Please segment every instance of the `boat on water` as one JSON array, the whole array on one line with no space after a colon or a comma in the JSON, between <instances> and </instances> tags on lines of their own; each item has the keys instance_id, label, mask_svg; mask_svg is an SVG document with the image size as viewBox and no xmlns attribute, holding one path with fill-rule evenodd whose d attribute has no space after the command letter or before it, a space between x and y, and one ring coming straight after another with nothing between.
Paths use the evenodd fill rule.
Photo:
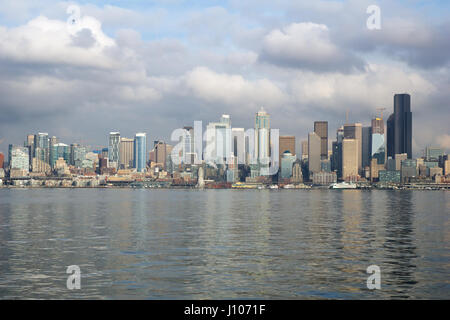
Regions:
<instances>
[{"instance_id":1,"label":"boat on water","mask_svg":"<svg viewBox=\"0 0 450 320\"><path fill-rule=\"evenodd\" d=\"M329 188L332 189L357 189L357 185L355 183L351 182L342 182L340 183L335 183L331 184Z\"/></svg>"},{"instance_id":2,"label":"boat on water","mask_svg":"<svg viewBox=\"0 0 450 320\"><path fill-rule=\"evenodd\" d=\"M279 186L275 184L271 185L270 184L269 189L279 189Z\"/></svg>"}]
</instances>

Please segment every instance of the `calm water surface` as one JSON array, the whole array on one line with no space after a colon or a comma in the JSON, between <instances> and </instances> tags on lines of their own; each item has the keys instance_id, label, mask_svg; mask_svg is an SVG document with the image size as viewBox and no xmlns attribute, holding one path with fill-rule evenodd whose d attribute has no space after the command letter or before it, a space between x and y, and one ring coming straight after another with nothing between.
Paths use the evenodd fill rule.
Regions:
<instances>
[{"instance_id":1,"label":"calm water surface","mask_svg":"<svg viewBox=\"0 0 450 320\"><path fill-rule=\"evenodd\" d=\"M271 299L328 299L390 299L415 298L450 299L450 192L444 191L271 190L207 190L87 189L0 189L0 299L30 298L63 299L68 298L103 299L236 299L240 298ZM68 265L78 265L81 269L81 290L68 290L66 286ZM374 264L381 268L381 290L368 290L366 267Z\"/></svg>"}]
</instances>

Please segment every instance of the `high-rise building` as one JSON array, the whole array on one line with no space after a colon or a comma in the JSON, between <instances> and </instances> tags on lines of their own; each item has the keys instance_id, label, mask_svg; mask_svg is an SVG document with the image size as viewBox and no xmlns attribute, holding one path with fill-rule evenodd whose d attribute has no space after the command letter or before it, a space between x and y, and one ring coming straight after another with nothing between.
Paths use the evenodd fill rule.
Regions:
<instances>
[{"instance_id":1,"label":"high-rise building","mask_svg":"<svg viewBox=\"0 0 450 320\"><path fill-rule=\"evenodd\" d=\"M162 165L164 170L166 170L168 165L168 159L170 155L172 148L172 146L168 145L163 141L155 141L154 149L155 151L155 162Z\"/></svg>"},{"instance_id":2,"label":"high-rise building","mask_svg":"<svg viewBox=\"0 0 450 320\"><path fill-rule=\"evenodd\" d=\"M109 165L111 167L117 168L119 164L120 150L120 132L110 132L109 137L108 153Z\"/></svg>"},{"instance_id":3,"label":"high-rise building","mask_svg":"<svg viewBox=\"0 0 450 320\"><path fill-rule=\"evenodd\" d=\"M69 163L74 166L78 168L81 168L83 160L87 159L86 158L87 150L85 146L82 146L78 144L71 144L70 147L70 159Z\"/></svg>"},{"instance_id":4,"label":"high-rise building","mask_svg":"<svg viewBox=\"0 0 450 320\"><path fill-rule=\"evenodd\" d=\"M229 124L230 120L222 117L220 122L213 122L208 124L206 130L206 141L205 158L208 162L223 163L228 158L232 155L232 142L231 129Z\"/></svg>"},{"instance_id":5,"label":"high-rise building","mask_svg":"<svg viewBox=\"0 0 450 320\"><path fill-rule=\"evenodd\" d=\"M183 128L185 131L183 138L182 136L183 149L184 153L182 159L183 162L187 164L194 164L195 162L196 157L195 150L195 141L194 128L191 126L186 126ZM222 115L223 118L226 115ZM226 121L223 123L227 123L230 121L226 122ZM228 119L229 121L229 117L228 115ZM221 117L221 121L222 123L222 119Z\"/></svg>"},{"instance_id":6,"label":"high-rise building","mask_svg":"<svg viewBox=\"0 0 450 320\"><path fill-rule=\"evenodd\" d=\"M144 172L146 168L146 158L147 154L146 147L146 133L138 133L135 135L134 144L134 166L137 170L139 172Z\"/></svg>"},{"instance_id":7,"label":"high-rise building","mask_svg":"<svg viewBox=\"0 0 450 320\"><path fill-rule=\"evenodd\" d=\"M328 122L326 121L315 121L314 124L314 131L321 139L321 159L328 159Z\"/></svg>"},{"instance_id":8,"label":"high-rise building","mask_svg":"<svg viewBox=\"0 0 450 320\"><path fill-rule=\"evenodd\" d=\"M395 161L395 170L401 170L402 161L408 159L408 157L407 153L402 153L404 154L396 154L394 159Z\"/></svg>"},{"instance_id":9,"label":"high-rise building","mask_svg":"<svg viewBox=\"0 0 450 320\"><path fill-rule=\"evenodd\" d=\"M442 148L434 146L427 146L426 149L426 160L429 161L438 161L440 156L444 156L444 152Z\"/></svg>"},{"instance_id":10,"label":"high-rise building","mask_svg":"<svg viewBox=\"0 0 450 320\"><path fill-rule=\"evenodd\" d=\"M255 122L255 152L257 156L259 161L262 162L268 161L270 154L270 115L262 108L256 113Z\"/></svg>"},{"instance_id":11,"label":"high-rise building","mask_svg":"<svg viewBox=\"0 0 450 320\"><path fill-rule=\"evenodd\" d=\"M280 177L283 179L288 179L292 177L293 164L296 160L296 156L291 153L292 152L286 151L282 153L281 166L281 172Z\"/></svg>"},{"instance_id":12,"label":"high-rise building","mask_svg":"<svg viewBox=\"0 0 450 320\"><path fill-rule=\"evenodd\" d=\"M301 142L302 152L302 157L301 155L302 160L307 159L308 157L308 140L304 140Z\"/></svg>"},{"instance_id":13,"label":"high-rise building","mask_svg":"<svg viewBox=\"0 0 450 320\"><path fill-rule=\"evenodd\" d=\"M321 169L321 138L315 132L311 132L308 136L308 165L310 176L311 178L311 173L319 172Z\"/></svg>"},{"instance_id":14,"label":"high-rise building","mask_svg":"<svg viewBox=\"0 0 450 320\"><path fill-rule=\"evenodd\" d=\"M4 155L1 151L0 154L0 168L4 168Z\"/></svg>"},{"instance_id":15,"label":"high-rise building","mask_svg":"<svg viewBox=\"0 0 450 320\"><path fill-rule=\"evenodd\" d=\"M359 143L357 139L348 139L344 138L342 142L342 178L345 180L354 180L358 174L358 165L359 159L358 155L359 147L358 148Z\"/></svg>"},{"instance_id":16,"label":"high-rise building","mask_svg":"<svg viewBox=\"0 0 450 320\"><path fill-rule=\"evenodd\" d=\"M342 141L344 138L344 127L341 127L337 129L336 135L336 139L337 140L332 143L332 151L331 166L331 170L337 172L337 176L338 178L342 178Z\"/></svg>"},{"instance_id":17,"label":"high-rise building","mask_svg":"<svg viewBox=\"0 0 450 320\"><path fill-rule=\"evenodd\" d=\"M70 159L70 149L69 145L62 143L55 143L57 144L52 144L51 149L51 155L50 164L52 168L55 167L56 161L60 158L61 158L68 163L69 163Z\"/></svg>"},{"instance_id":18,"label":"high-rise building","mask_svg":"<svg viewBox=\"0 0 450 320\"><path fill-rule=\"evenodd\" d=\"M387 122L387 146L388 156L394 157L397 154L401 154L406 153L409 160L412 158L412 115L410 101L410 94L394 94L394 113L389 118Z\"/></svg>"},{"instance_id":19,"label":"high-rise building","mask_svg":"<svg viewBox=\"0 0 450 320\"><path fill-rule=\"evenodd\" d=\"M33 134L29 134L27 135L26 146L28 147L32 147L32 150L34 150L34 136Z\"/></svg>"},{"instance_id":20,"label":"high-rise building","mask_svg":"<svg viewBox=\"0 0 450 320\"><path fill-rule=\"evenodd\" d=\"M384 127L384 123L382 118L376 118L372 120L371 135L370 159L376 159L378 164L385 164L386 160L385 143Z\"/></svg>"},{"instance_id":21,"label":"high-rise building","mask_svg":"<svg viewBox=\"0 0 450 320\"><path fill-rule=\"evenodd\" d=\"M355 139L356 141L357 146L358 164L358 172L362 172L363 168L362 163L362 124L360 123L356 123L352 124L345 124L344 127L344 139Z\"/></svg>"},{"instance_id":22,"label":"high-rise building","mask_svg":"<svg viewBox=\"0 0 450 320\"><path fill-rule=\"evenodd\" d=\"M18 169L23 170L27 172L29 172L29 150L27 147L23 147L19 146L9 145L9 165L10 169Z\"/></svg>"},{"instance_id":23,"label":"high-rise building","mask_svg":"<svg viewBox=\"0 0 450 320\"><path fill-rule=\"evenodd\" d=\"M119 151L119 167L124 169L128 169L133 167L134 145L134 139L122 137L120 140Z\"/></svg>"},{"instance_id":24,"label":"high-rise building","mask_svg":"<svg viewBox=\"0 0 450 320\"><path fill-rule=\"evenodd\" d=\"M244 128L232 128L233 151L233 155L237 158L238 164L245 164L246 162L246 145L245 132Z\"/></svg>"},{"instance_id":25,"label":"high-rise building","mask_svg":"<svg viewBox=\"0 0 450 320\"><path fill-rule=\"evenodd\" d=\"M443 168L444 170L444 174L447 175L445 176L450 175L450 160L444 160L444 164Z\"/></svg>"},{"instance_id":26,"label":"high-rise building","mask_svg":"<svg viewBox=\"0 0 450 320\"><path fill-rule=\"evenodd\" d=\"M371 127L362 127L362 167L365 168L369 166L370 166L371 150Z\"/></svg>"},{"instance_id":27,"label":"high-rise building","mask_svg":"<svg viewBox=\"0 0 450 320\"><path fill-rule=\"evenodd\" d=\"M32 134L28 134L27 137L27 139L25 143L25 146L29 148L29 152L30 166L32 161L32 160L35 155L34 154L34 135Z\"/></svg>"},{"instance_id":28,"label":"high-rise building","mask_svg":"<svg viewBox=\"0 0 450 320\"><path fill-rule=\"evenodd\" d=\"M303 182L303 177L301 165L301 161L298 159L296 159L292 167L292 175L291 182L295 183L299 183Z\"/></svg>"},{"instance_id":29,"label":"high-rise building","mask_svg":"<svg viewBox=\"0 0 450 320\"><path fill-rule=\"evenodd\" d=\"M50 163L50 155L49 146L50 142L49 140L48 133L39 133L34 136L34 147L33 156L46 163Z\"/></svg>"},{"instance_id":30,"label":"high-rise building","mask_svg":"<svg viewBox=\"0 0 450 320\"><path fill-rule=\"evenodd\" d=\"M295 136L279 136L279 163L281 166L281 161L283 154L287 151L288 151L294 156L296 156L295 140Z\"/></svg>"},{"instance_id":31,"label":"high-rise building","mask_svg":"<svg viewBox=\"0 0 450 320\"><path fill-rule=\"evenodd\" d=\"M223 114L220 119L220 122L223 123L227 124L229 128L230 126L231 128L231 120L230 115Z\"/></svg>"},{"instance_id":32,"label":"high-rise building","mask_svg":"<svg viewBox=\"0 0 450 320\"><path fill-rule=\"evenodd\" d=\"M391 114L388 119L386 125L386 157L389 158L394 158L395 156L395 150L394 146L395 142L395 118L394 114Z\"/></svg>"}]
</instances>

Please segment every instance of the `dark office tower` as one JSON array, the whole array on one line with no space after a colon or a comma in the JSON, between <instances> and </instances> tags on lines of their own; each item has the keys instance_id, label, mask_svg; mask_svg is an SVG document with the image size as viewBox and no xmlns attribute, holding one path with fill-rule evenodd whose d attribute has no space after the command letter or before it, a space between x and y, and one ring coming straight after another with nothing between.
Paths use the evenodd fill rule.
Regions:
<instances>
[{"instance_id":1,"label":"dark office tower","mask_svg":"<svg viewBox=\"0 0 450 320\"><path fill-rule=\"evenodd\" d=\"M412 158L412 116L410 102L410 94L394 94L394 154L399 154L406 153L409 160Z\"/></svg>"},{"instance_id":2,"label":"dark office tower","mask_svg":"<svg viewBox=\"0 0 450 320\"><path fill-rule=\"evenodd\" d=\"M395 117L394 113L389 116L389 117L387 121L387 133L386 131L387 139L387 155L388 159L390 156L393 160L394 159L395 155L395 150L394 146L395 142Z\"/></svg>"},{"instance_id":3,"label":"dark office tower","mask_svg":"<svg viewBox=\"0 0 450 320\"><path fill-rule=\"evenodd\" d=\"M371 127L362 127L362 167L365 168L365 167L370 165L371 149L371 140L372 134Z\"/></svg>"},{"instance_id":4,"label":"dark office tower","mask_svg":"<svg viewBox=\"0 0 450 320\"><path fill-rule=\"evenodd\" d=\"M321 141L321 148L320 153L321 159L328 159L328 122L326 121L315 121L314 124L314 132L320 137Z\"/></svg>"}]
</instances>

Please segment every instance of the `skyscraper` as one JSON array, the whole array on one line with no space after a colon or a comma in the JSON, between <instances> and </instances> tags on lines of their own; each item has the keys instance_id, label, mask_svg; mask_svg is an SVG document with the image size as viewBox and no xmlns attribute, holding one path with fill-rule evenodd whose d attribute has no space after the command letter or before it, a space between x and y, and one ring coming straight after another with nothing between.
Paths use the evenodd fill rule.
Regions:
<instances>
[{"instance_id":1,"label":"skyscraper","mask_svg":"<svg viewBox=\"0 0 450 320\"><path fill-rule=\"evenodd\" d=\"M62 143L55 143L57 144L52 144L51 149L51 155L50 164L52 168L54 168L57 160L62 157L68 164L70 161L70 149L69 145Z\"/></svg>"},{"instance_id":2,"label":"skyscraper","mask_svg":"<svg viewBox=\"0 0 450 320\"><path fill-rule=\"evenodd\" d=\"M38 133L38 134L34 136L34 149L33 156L46 163L50 163L49 140L48 133Z\"/></svg>"},{"instance_id":3,"label":"skyscraper","mask_svg":"<svg viewBox=\"0 0 450 320\"><path fill-rule=\"evenodd\" d=\"M362 127L362 168L364 168L370 166L371 150L371 128L370 126L368 127Z\"/></svg>"},{"instance_id":4,"label":"skyscraper","mask_svg":"<svg viewBox=\"0 0 450 320\"><path fill-rule=\"evenodd\" d=\"M371 142L370 159L377 159L377 164L385 164L386 155L385 148L384 122L382 118L376 118L372 119L371 134Z\"/></svg>"},{"instance_id":5,"label":"skyscraper","mask_svg":"<svg viewBox=\"0 0 450 320\"><path fill-rule=\"evenodd\" d=\"M281 162L283 154L287 151L288 151L294 156L296 156L295 140L295 136L279 136L279 164L281 167Z\"/></svg>"},{"instance_id":6,"label":"skyscraper","mask_svg":"<svg viewBox=\"0 0 450 320\"><path fill-rule=\"evenodd\" d=\"M301 159L304 160L302 159L307 159L308 157L308 140L304 140L301 142L302 154Z\"/></svg>"},{"instance_id":7,"label":"skyscraper","mask_svg":"<svg viewBox=\"0 0 450 320\"><path fill-rule=\"evenodd\" d=\"M139 172L144 172L146 167L146 157L147 153L146 148L146 133L138 133L135 135L134 144L134 166L137 170Z\"/></svg>"},{"instance_id":8,"label":"skyscraper","mask_svg":"<svg viewBox=\"0 0 450 320\"><path fill-rule=\"evenodd\" d=\"M315 121L314 124L314 131L321 139L321 159L327 159L328 157L328 122L326 121Z\"/></svg>"},{"instance_id":9,"label":"skyscraper","mask_svg":"<svg viewBox=\"0 0 450 320\"><path fill-rule=\"evenodd\" d=\"M230 126L231 128L231 120L230 115L224 114L223 114L220 119L220 122L223 123L227 124L229 128Z\"/></svg>"},{"instance_id":10,"label":"skyscraper","mask_svg":"<svg viewBox=\"0 0 450 320\"><path fill-rule=\"evenodd\" d=\"M164 141L157 141L154 146L155 154L155 162L160 164L162 165L164 170L166 170L167 166L167 161L169 156L172 149L170 148L171 146L166 144Z\"/></svg>"},{"instance_id":11,"label":"skyscraper","mask_svg":"<svg viewBox=\"0 0 450 320\"><path fill-rule=\"evenodd\" d=\"M395 142L395 118L394 113L389 116L389 117L387 121L386 136L386 148L387 158L394 158L395 156L395 146L394 148Z\"/></svg>"},{"instance_id":12,"label":"skyscraper","mask_svg":"<svg viewBox=\"0 0 450 320\"><path fill-rule=\"evenodd\" d=\"M117 168L119 164L120 144L120 132L110 132L109 138L108 155L109 162L111 167Z\"/></svg>"},{"instance_id":13,"label":"skyscraper","mask_svg":"<svg viewBox=\"0 0 450 320\"><path fill-rule=\"evenodd\" d=\"M321 171L321 137L319 136L314 132L308 134L308 165L310 176L310 180L311 178L311 173L315 173Z\"/></svg>"},{"instance_id":14,"label":"skyscraper","mask_svg":"<svg viewBox=\"0 0 450 320\"><path fill-rule=\"evenodd\" d=\"M358 174L358 163L359 159L358 154L359 148L358 146L359 142L355 139L348 139L344 138L342 142L342 178L345 180L353 180Z\"/></svg>"},{"instance_id":15,"label":"skyscraper","mask_svg":"<svg viewBox=\"0 0 450 320\"><path fill-rule=\"evenodd\" d=\"M86 147L82 146L78 144L71 144L70 147L70 164L78 168L81 168L83 160L85 161L87 152Z\"/></svg>"},{"instance_id":16,"label":"skyscraper","mask_svg":"<svg viewBox=\"0 0 450 320\"><path fill-rule=\"evenodd\" d=\"M244 128L232 128L233 148L233 154L238 160L238 164L245 164L246 162L246 151L245 136L245 132Z\"/></svg>"},{"instance_id":17,"label":"skyscraper","mask_svg":"<svg viewBox=\"0 0 450 320\"><path fill-rule=\"evenodd\" d=\"M217 163L223 163L225 159L232 155L232 142L231 129L229 125L229 121L223 121L223 115L220 122L212 122L207 125L206 132L206 139L205 160L210 161Z\"/></svg>"},{"instance_id":18,"label":"skyscraper","mask_svg":"<svg viewBox=\"0 0 450 320\"><path fill-rule=\"evenodd\" d=\"M185 135L182 137L183 141L183 150L184 152L182 160L185 163L190 164L194 164L195 160L195 150L194 141L195 143L194 134L194 128L191 126L186 126L182 128L185 130ZM228 119L229 121L229 117L228 115ZM221 116L224 117L224 115ZM159 162L158 159L157 162Z\"/></svg>"},{"instance_id":19,"label":"skyscraper","mask_svg":"<svg viewBox=\"0 0 450 320\"><path fill-rule=\"evenodd\" d=\"M394 113L388 118L387 125L387 133L388 137L387 141L388 147L388 156L395 157L395 154L399 154L406 153L409 160L412 158L412 115L410 101L410 94L394 94Z\"/></svg>"},{"instance_id":20,"label":"skyscraper","mask_svg":"<svg viewBox=\"0 0 450 320\"><path fill-rule=\"evenodd\" d=\"M17 146L9 145L9 165L11 170L16 169L25 170L23 171L29 172L29 149L26 147Z\"/></svg>"},{"instance_id":21,"label":"skyscraper","mask_svg":"<svg viewBox=\"0 0 450 320\"><path fill-rule=\"evenodd\" d=\"M283 179L287 179L291 178L292 174L293 164L297 157L290 152L289 151L285 151L282 156L281 163L280 177Z\"/></svg>"},{"instance_id":22,"label":"skyscraper","mask_svg":"<svg viewBox=\"0 0 450 320\"><path fill-rule=\"evenodd\" d=\"M134 139L122 137L120 140L119 151L119 167L122 168L127 169L133 167L134 145Z\"/></svg>"},{"instance_id":23,"label":"skyscraper","mask_svg":"<svg viewBox=\"0 0 450 320\"><path fill-rule=\"evenodd\" d=\"M255 152L260 162L263 161L268 160L270 155L270 115L262 108L256 113L255 122Z\"/></svg>"},{"instance_id":24,"label":"skyscraper","mask_svg":"<svg viewBox=\"0 0 450 320\"><path fill-rule=\"evenodd\" d=\"M332 145L333 147L332 152L333 150L331 167L332 171L337 171L337 176L338 178L342 178L342 142L344 138L344 129L345 128L341 127L337 129L336 136L336 141L334 141Z\"/></svg>"},{"instance_id":25,"label":"skyscraper","mask_svg":"<svg viewBox=\"0 0 450 320\"><path fill-rule=\"evenodd\" d=\"M360 123L356 123L352 124L345 124L344 127L344 139L355 139L356 141L357 147L358 165L358 172L362 172L363 167L362 166L362 124Z\"/></svg>"}]
</instances>

